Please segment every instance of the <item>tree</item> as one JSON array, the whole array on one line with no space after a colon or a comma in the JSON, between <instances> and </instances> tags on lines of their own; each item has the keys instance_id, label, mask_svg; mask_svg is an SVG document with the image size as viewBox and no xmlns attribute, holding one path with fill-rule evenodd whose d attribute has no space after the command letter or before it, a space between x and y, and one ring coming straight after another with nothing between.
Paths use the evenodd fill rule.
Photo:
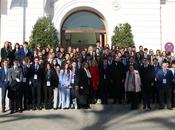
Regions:
<instances>
[{"instance_id":1,"label":"tree","mask_svg":"<svg viewBox=\"0 0 175 130\"><path fill-rule=\"evenodd\" d=\"M48 46L49 44L51 47L55 47L58 43L57 31L52 22L51 18L49 17L43 17L39 18L33 28L32 33L30 39L30 43L29 47L32 49L34 49L36 45L36 44L40 44L43 48Z\"/></svg>"},{"instance_id":2,"label":"tree","mask_svg":"<svg viewBox=\"0 0 175 130\"><path fill-rule=\"evenodd\" d=\"M118 26L115 27L114 34L112 37L112 44L115 45L119 46L120 47L128 47L134 45L133 36L130 24L126 23L124 24L119 24L119 28Z\"/></svg>"}]
</instances>

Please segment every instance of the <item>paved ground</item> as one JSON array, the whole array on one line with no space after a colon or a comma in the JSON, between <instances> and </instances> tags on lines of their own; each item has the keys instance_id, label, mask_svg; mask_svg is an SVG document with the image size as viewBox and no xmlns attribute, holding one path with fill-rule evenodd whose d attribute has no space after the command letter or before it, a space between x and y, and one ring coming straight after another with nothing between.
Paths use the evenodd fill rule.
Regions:
<instances>
[{"instance_id":1,"label":"paved ground","mask_svg":"<svg viewBox=\"0 0 175 130\"><path fill-rule=\"evenodd\" d=\"M139 110L133 111L129 110L129 105L108 105L104 106L99 104L96 105L91 105L91 109L85 110L52 110L32 111L28 111L21 113L23 114L18 113L10 115L9 112L4 114L0 113L0 130L175 130L175 110L171 111L167 110L159 110L145 111Z\"/></svg>"},{"instance_id":2,"label":"paved ground","mask_svg":"<svg viewBox=\"0 0 175 130\"><path fill-rule=\"evenodd\" d=\"M18 113L11 115L7 113L4 114L0 113L0 130L52 130L56 129L63 130L142 130L175 130L175 111L163 110L156 110L144 112L140 110L134 111L130 111L128 106L110 105L105 106L99 105L92 105L92 109L84 110L58 110L54 111L54 110L31 111L27 111L20 114Z\"/></svg>"}]
</instances>

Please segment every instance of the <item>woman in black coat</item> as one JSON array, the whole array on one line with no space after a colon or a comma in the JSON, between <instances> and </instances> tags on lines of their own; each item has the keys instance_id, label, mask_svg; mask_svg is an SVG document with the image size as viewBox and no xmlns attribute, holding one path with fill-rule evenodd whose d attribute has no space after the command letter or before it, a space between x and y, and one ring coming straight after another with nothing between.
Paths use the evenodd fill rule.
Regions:
<instances>
[{"instance_id":1,"label":"woman in black coat","mask_svg":"<svg viewBox=\"0 0 175 130\"><path fill-rule=\"evenodd\" d=\"M91 81L90 83L91 79L91 75L89 69L89 64L86 62L85 61L82 65L82 67L80 71L80 83L79 87L80 85L80 89L79 92L80 90L80 95L78 101L79 107L81 107L88 108L90 103L91 98L92 100L92 96Z\"/></svg>"},{"instance_id":2,"label":"woman in black coat","mask_svg":"<svg viewBox=\"0 0 175 130\"><path fill-rule=\"evenodd\" d=\"M53 89L57 87L58 86L58 82L59 82L57 74L55 70L51 65L52 64L48 63L46 65L45 75L44 82L44 97L45 109L51 109L53 105L52 106L53 93Z\"/></svg>"}]
</instances>

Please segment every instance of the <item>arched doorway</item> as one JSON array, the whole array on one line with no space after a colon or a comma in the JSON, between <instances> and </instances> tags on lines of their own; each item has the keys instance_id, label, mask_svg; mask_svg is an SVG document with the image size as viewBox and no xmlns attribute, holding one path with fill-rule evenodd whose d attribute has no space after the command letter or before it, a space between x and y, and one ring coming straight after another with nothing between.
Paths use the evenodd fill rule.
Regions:
<instances>
[{"instance_id":1,"label":"arched doorway","mask_svg":"<svg viewBox=\"0 0 175 130\"><path fill-rule=\"evenodd\" d=\"M82 47L90 46L95 46L97 41L98 41L102 44L100 45L103 46L105 45L107 41L106 28L104 23L104 19L102 18L97 14L93 12L85 10L80 10L82 11L77 11L69 15L64 21L61 28L61 40L62 46L67 47L67 46Z\"/></svg>"}]
</instances>

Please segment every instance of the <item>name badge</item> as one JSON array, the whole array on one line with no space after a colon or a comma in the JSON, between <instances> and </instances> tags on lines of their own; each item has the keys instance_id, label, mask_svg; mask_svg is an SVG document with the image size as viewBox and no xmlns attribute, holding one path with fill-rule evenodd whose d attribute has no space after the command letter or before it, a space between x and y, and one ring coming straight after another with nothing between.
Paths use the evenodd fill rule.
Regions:
<instances>
[{"instance_id":1,"label":"name badge","mask_svg":"<svg viewBox=\"0 0 175 130\"><path fill-rule=\"evenodd\" d=\"M37 74L35 74L34 77L35 80L37 80Z\"/></svg>"},{"instance_id":2,"label":"name badge","mask_svg":"<svg viewBox=\"0 0 175 130\"><path fill-rule=\"evenodd\" d=\"M74 79L72 79L72 83L74 84Z\"/></svg>"},{"instance_id":3,"label":"name badge","mask_svg":"<svg viewBox=\"0 0 175 130\"><path fill-rule=\"evenodd\" d=\"M166 84L167 82L167 80L165 79L163 79L163 84Z\"/></svg>"},{"instance_id":4,"label":"name badge","mask_svg":"<svg viewBox=\"0 0 175 130\"><path fill-rule=\"evenodd\" d=\"M26 82L28 80L25 78L23 78L23 82Z\"/></svg>"},{"instance_id":5,"label":"name badge","mask_svg":"<svg viewBox=\"0 0 175 130\"><path fill-rule=\"evenodd\" d=\"M104 79L106 79L106 75L104 73Z\"/></svg>"},{"instance_id":6,"label":"name badge","mask_svg":"<svg viewBox=\"0 0 175 130\"><path fill-rule=\"evenodd\" d=\"M51 85L50 81L47 81L47 86L51 86Z\"/></svg>"},{"instance_id":7,"label":"name badge","mask_svg":"<svg viewBox=\"0 0 175 130\"><path fill-rule=\"evenodd\" d=\"M17 80L15 81L20 82L20 79L18 78L15 79Z\"/></svg>"}]
</instances>

